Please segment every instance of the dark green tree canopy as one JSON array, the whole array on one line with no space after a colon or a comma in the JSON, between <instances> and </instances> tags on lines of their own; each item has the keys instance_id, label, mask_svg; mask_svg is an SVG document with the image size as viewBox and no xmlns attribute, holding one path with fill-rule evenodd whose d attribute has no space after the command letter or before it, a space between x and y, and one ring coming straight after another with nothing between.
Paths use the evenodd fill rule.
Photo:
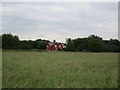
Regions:
<instances>
[{"instance_id":1,"label":"dark green tree canopy","mask_svg":"<svg viewBox=\"0 0 120 90\"><path fill-rule=\"evenodd\" d=\"M67 41L66 46L67 47L66 50L71 51L82 51L97 52L119 52L120 50L120 41L116 39L104 40L100 37L95 35L91 35L86 38L69 39L65 40Z\"/></svg>"},{"instance_id":2,"label":"dark green tree canopy","mask_svg":"<svg viewBox=\"0 0 120 90\"><path fill-rule=\"evenodd\" d=\"M68 38L66 39L66 43L63 44L66 46L66 49L64 50L69 51L82 51L97 52L120 52L120 41L116 39L104 40L100 37L95 35L91 35L85 38L78 38L74 39ZM38 39L34 41L30 40L25 40L21 41L17 35L13 35L10 33L8 34L3 34L2 37L0 35L0 40L2 40L2 48L5 49L46 49L46 44L51 41L47 40Z\"/></svg>"}]
</instances>

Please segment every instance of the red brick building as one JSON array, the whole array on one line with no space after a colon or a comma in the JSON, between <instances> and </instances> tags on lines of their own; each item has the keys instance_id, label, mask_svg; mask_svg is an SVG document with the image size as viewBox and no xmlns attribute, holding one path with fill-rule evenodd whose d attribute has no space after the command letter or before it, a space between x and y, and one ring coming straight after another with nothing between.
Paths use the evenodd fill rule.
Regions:
<instances>
[{"instance_id":1,"label":"red brick building","mask_svg":"<svg viewBox=\"0 0 120 90\"><path fill-rule=\"evenodd\" d=\"M63 45L60 43L56 43L54 39L54 42L51 42L46 45L46 49L49 50L53 50L54 51L59 50L63 50Z\"/></svg>"}]
</instances>

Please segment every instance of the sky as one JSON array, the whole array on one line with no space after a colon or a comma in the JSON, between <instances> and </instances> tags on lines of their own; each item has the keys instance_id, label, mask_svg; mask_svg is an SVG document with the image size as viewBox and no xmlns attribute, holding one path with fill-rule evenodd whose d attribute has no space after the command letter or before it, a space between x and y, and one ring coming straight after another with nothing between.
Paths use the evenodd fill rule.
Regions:
<instances>
[{"instance_id":1,"label":"sky","mask_svg":"<svg viewBox=\"0 0 120 90\"><path fill-rule=\"evenodd\" d=\"M67 37L68 38L76 38L80 37L80 38L84 37L88 37L90 35L94 34L99 36L107 40L111 38L116 39L114 38L118 39L118 3L116 2L13 2L6 2L2 3L2 10L0 10L1 13L2 11L2 26L0 26L1 29L2 27L2 33L11 33L14 35L18 35L21 41L22 40L35 40L40 38L41 39L46 39L51 41L55 40L59 42L65 42Z\"/></svg>"}]
</instances>

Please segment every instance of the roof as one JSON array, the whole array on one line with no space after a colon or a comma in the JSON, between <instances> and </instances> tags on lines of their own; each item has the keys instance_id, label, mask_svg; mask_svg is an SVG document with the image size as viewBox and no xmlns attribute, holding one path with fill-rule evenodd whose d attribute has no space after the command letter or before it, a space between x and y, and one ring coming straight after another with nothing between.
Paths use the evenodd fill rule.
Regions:
<instances>
[{"instance_id":1,"label":"roof","mask_svg":"<svg viewBox=\"0 0 120 90\"><path fill-rule=\"evenodd\" d=\"M57 43L52 42L48 43L51 47L52 46L55 44L61 44L61 43ZM64 44L62 44L62 45L63 45Z\"/></svg>"},{"instance_id":2,"label":"roof","mask_svg":"<svg viewBox=\"0 0 120 90\"><path fill-rule=\"evenodd\" d=\"M50 46L55 45L53 44L55 43L52 42L48 43Z\"/></svg>"}]
</instances>

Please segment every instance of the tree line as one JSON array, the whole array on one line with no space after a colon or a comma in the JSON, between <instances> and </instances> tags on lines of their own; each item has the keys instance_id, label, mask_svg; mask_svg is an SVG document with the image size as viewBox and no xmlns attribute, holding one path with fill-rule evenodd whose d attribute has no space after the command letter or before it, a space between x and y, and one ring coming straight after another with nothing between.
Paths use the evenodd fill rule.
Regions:
<instances>
[{"instance_id":1,"label":"tree line","mask_svg":"<svg viewBox=\"0 0 120 90\"><path fill-rule=\"evenodd\" d=\"M120 52L120 41L116 39L104 40L100 37L95 35L91 35L85 38L80 38L72 39L70 38L66 39L66 43L65 44L66 48L63 50L68 51L82 51L86 52L84 51L95 52ZM16 35L8 34L2 34L4 35L0 36L0 41L2 41L2 48L5 49L46 49L46 46L48 42L50 42L49 40L45 40L39 39L33 41L31 40L23 40L23 41L19 39L20 38Z\"/></svg>"},{"instance_id":2,"label":"tree line","mask_svg":"<svg viewBox=\"0 0 120 90\"><path fill-rule=\"evenodd\" d=\"M100 37L95 35L91 35L86 38L82 38L72 39L68 38L67 41L66 47L66 51L82 51L97 52L120 52L120 41L116 39L104 40Z\"/></svg>"},{"instance_id":3,"label":"tree line","mask_svg":"<svg viewBox=\"0 0 120 90\"><path fill-rule=\"evenodd\" d=\"M9 34L3 34L2 37L2 48L5 49L46 49L46 44L51 41L47 40L38 39L34 41L30 40L23 40L23 41L19 39L19 37L15 35Z\"/></svg>"}]
</instances>

